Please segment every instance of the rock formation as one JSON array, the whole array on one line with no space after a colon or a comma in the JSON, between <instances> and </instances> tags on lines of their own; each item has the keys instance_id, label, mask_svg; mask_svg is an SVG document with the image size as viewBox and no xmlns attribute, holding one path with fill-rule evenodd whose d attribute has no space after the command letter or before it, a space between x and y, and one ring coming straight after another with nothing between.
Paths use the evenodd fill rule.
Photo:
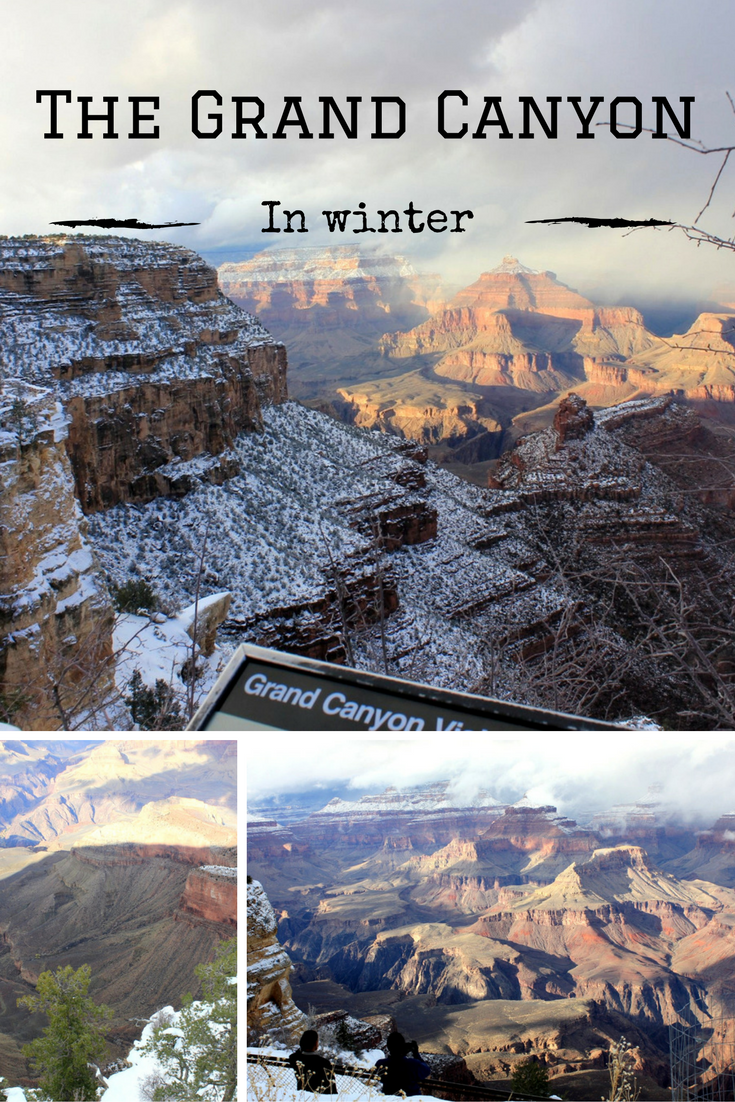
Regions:
<instances>
[{"instance_id":1,"label":"rock formation","mask_svg":"<svg viewBox=\"0 0 735 1102\"><path fill-rule=\"evenodd\" d=\"M702 313L688 331L657 342L649 348L639 350L631 357L626 369L631 381L649 394L669 393L712 408L712 403L735 402L735 314Z\"/></svg>"},{"instance_id":2,"label":"rock formation","mask_svg":"<svg viewBox=\"0 0 735 1102\"><path fill-rule=\"evenodd\" d=\"M594 428L594 416L584 400L572 392L564 399L560 403L553 422L553 428L557 435L557 451L569 439L580 439Z\"/></svg>"},{"instance_id":3,"label":"rock formation","mask_svg":"<svg viewBox=\"0 0 735 1102\"><path fill-rule=\"evenodd\" d=\"M639 847L623 846L596 851L585 864L573 863L549 885L510 902L499 902L477 920L474 930L523 954L526 946L567 956L572 963L562 977L554 977L554 993L564 993L565 983L579 995L657 1024L675 1021L684 1007L699 1018L705 1006L716 1007L719 986L726 982L724 963L732 949L732 924L727 915L735 900L730 891L702 881L686 883L656 869ZM638 948L644 940L648 948L643 956Z\"/></svg>"},{"instance_id":4,"label":"rock formation","mask_svg":"<svg viewBox=\"0 0 735 1102\"><path fill-rule=\"evenodd\" d=\"M592 1075L603 1068L609 1043L624 1034L637 1050L637 1074L664 1084L668 1073L667 1023L683 1019L706 1023L729 986L735 911L733 887L702 878L703 863L725 876L732 816L725 816L682 858L691 831L675 808L658 811L655 791L638 804L622 805L594 817L599 829L652 838L666 864L664 869L636 843L603 844L596 830L579 826L550 807L535 807L525 799L508 808L479 797L474 807L458 802L451 822L451 790L443 783L385 792L353 801L332 799L322 812L289 822L288 829L262 820L253 822L249 861L267 885L279 919L279 938L295 964L291 979L297 1001L312 1003L329 1022L346 1013L363 1018L366 1009L394 1016L399 1030L418 1039L422 1049L459 1053L479 1079L508 1077L516 1065L534 1053L553 1077ZM562 1078L555 1094L575 1086Z\"/></svg>"},{"instance_id":5,"label":"rock formation","mask_svg":"<svg viewBox=\"0 0 735 1102\"><path fill-rule=\"evenodd\" d=\"M720 817L711 828L697 833L695 845L690 851L671 862L670 869L678 876L708 880L727 887L735 889L735 812Z\"/></svg>"},{"instance_id":6,"label":"rock formation","mask_svg":"<svg viewBox=\"0 0 735 1102\"><path fill-rule=\"evenodd\" d=\"M379 362L376 341L386 333L416 325L441 305L447 294L438 275L419 275L404 258L347 245L291 249L267 249L246 262L224 264L217 270L223 292L255 316L289 349L291 391L300 397L329 392L328 382L335 386L365 369L360 362L367 355L370 363Z\"/></svg>"},{"instance_id":7,"label":"rock formation","mask_svg":"<svg viewBox=\"0 0 735 1102\"><path fill-rule=\"evenodd\" d=\"M179 904L178 913L189 921L196 920L233 928L233 934L237 924L237 870L227 866L207 865L193 869L189 874Z\"/></svg>"},{"instance_id":8,"label":"rock formation","mask_svg":"<svg viewBox=\"0 0 735 1102\"><path fill-rule=\"evenodd\" d=\"M476 801L466 806L457 805L449 792L447 782L440 782L434 785L420 786L399 791L391 787L378 796L366 796L354 802L333 799L301 823L296 838L314 847L327 841L348 845L383 845L390 841L394 847L408 849L425 844L446 844L460 833L464 836L479 836L485 828L504 812L497 802L485 794L479 794ZM397 838L402 840L403 847L396 846Z\"/></svg>"},{"instance_id":9,"label":"rock formation","mask_svg":"<svg viewBox=\"0 0 735 1102\"><path fill-rule=\"evenodd\" d=\"M148 845L154 837L159 843L199 848L235 844L235 774L236 746L232 741L162 740L153 745L145 741L107 740L100 744L78 743L73 752L62 756L45 747L40 753L36 743L17 743L18 752L0 760L0 830L33 845L62 848L82 838L104 845L137 842ZM178 797L171 796L171 774L176 773Z\"/></svg>"},{"instance_id":10,"label":"rock formation","mask_svg":"<svg viewBox=\"0 0 735 1102\"><path fill-rule=\"evenodd\" d=\"M283 1038L288 1045L298 1043L298 1036L305 1028L306 1016L294 1005L288 977L292 965L289 958L276 939L277 925L275 915L261 884L248 877L247 911L247 1003L248 1029L256 1038L273 1033Z\"/></svg>"},{"instance_id":11,"label":"rock formation","mask_svg":"<svg viewBox=\"0 0 735 1102\"><path fill-rule=\"evenodd\" d=\"M368 427L407 434L434 444L442 439L453 446L457 460L471 463L496 456L513 417L549 402L549 397L571 387L583 388L587 400L606 405L625 399L642 387L648 368L641 363L634 377L629 378L624 365L631 356L659 347L660 341L645 329L641 313L629 307L601 308L557 281L553 273L536 271L507 256L500 265L457 294L447 305L410 331L388 334L381 340L381 351L394 362L406 361L406 373L395 378L377 378L339 389L345 405L334 407L342 415ZM462 441L482 433L491 434L467 448Z\"/></svg>"},{"instance_id":12,"label":"rock formation","mask_svg":"<svg viewBox=\"0 0 735 1102\"><path fill-rule=\"evenodd\" d=\"M0 514L0 718L29 729L43 730L67 725L66 717L81 712L104 727L103 711L113 694L112 631L113 613L107 589L97 573L84 522L74 492L74 482L65 449L68 422L51 390L16 382L0 387L0 469L2 473L2 500Z\"/></svg>"},{"instance_id":13,"label":"rock formation","mask_svg":"<svg viewBox=\"0 0 735 1102\"><path fill-rule=\"evenodd\" d=\"M116 727L123 715L104 709L113 696L112 611L105 587L96 570L78 510L90 514L121 502L147 502L164 496L179 497L204 484L221 485L239 469L231 448L238 433L262 427L262 406L286 399L286 352L253 318L227 300L217 288L216 273L193 253L175 246L114 238L55 235L0 241L0 337L4 351L5 384L0 399L0 442L6 522L3 526L4 595L0 613L0 713L27 728ZM204 646L214 645L211 627Z\"/></svg>"},{"instance_id":14,"label":"rock formation","mask_svg":"<svg viewBox=\"0 0 735 1102\"><path fill-rule=\"evenodd\" d=\"M237 433L260 425L262 401L279 402L286 397L286 352L252 318L227 300L218 290L216 272L193 253L176 246L115 238L58 235L44 238L6 239L0 243L0 331L6 352L6 371L31 383L51 384L69 419L68 451L82 508L87 514L122 501L147 501L166 493L182 493L199 481L221 482L234 471L227 451Z\"/></svg>"},{"instance_id":15,"label":"rock formation","mask_svg":"<svg viewBox=\"0 0 735 1102\"><path fill-rule=\"evenodd\" d=\"M406 439L415 439L431 445L444 444L458 461L474 462L493 457L498 453L503 432L496 406L489 398L470 393L462 386L427 380L421 371L410 371L396 377L370 381L364 384L338 388L339 400L332 403L334 409L344 421L364 428L375 429Z\"/></svg>"},{"instance_id":16,"label":"rock formation","mask_svg":"<svg viewBox=\"0 0 735 1102\"><path fill-rule=\"evenodd\" d=\"M442 356L435 366L436 373L485 385L513 385L532 390L557 390L579 376L583 356L625 358L656 343L645 329L641 315L632 308L600 308L556 280L554 273L533 271L509 256L496 268L483 274L476 282L458 293L445 309L410 332L383 338L382 347L387 354L402 357L438 352Z\"/></svg>"}]
</instances>

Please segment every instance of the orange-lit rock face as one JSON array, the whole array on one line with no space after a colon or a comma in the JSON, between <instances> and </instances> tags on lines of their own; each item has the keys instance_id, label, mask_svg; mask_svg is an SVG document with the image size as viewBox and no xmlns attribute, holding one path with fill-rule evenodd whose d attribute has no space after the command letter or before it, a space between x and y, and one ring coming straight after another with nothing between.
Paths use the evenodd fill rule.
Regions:
<instances>
[{"instance_id":1,"label":"orange-lit rock face","mask_svg":"<svg viewBox=\"0 0 735 1102\"><path fill-rule=\"evenodd\" d=\"M385 334L417 326L446 302L449 293L439 276L418 274L404 259L372 250L343 245L323 248L269 249L246 262L221 266L218 271L221 288L235 302L259 318L278 339L284 341L289 349L290 389L297 397L334 399L338 386L361 377L369 377L372 363L379 364L378 341Z\"/></svg>"},{"instance_id":2,"label":"orange-lit rock face","mask_svg":"<svg viewBox=\"0 0 735 1102\"><path fill-rule=\"evenodd\" d=\"M365 252L350 246L268 250L245 262L222 265L218 271L220 283L225 293L271 326L312 325L323 330L344 326L382 334L399 327L402 320L412 315L417 321L442 303L442 286L438 276L420 276L402 258Z\"/></svg>"},{"instance_id":3,"label":"orange-lit rock face","mask_svg":"<svg viewBox=\"0 0 735 1102\"><path fill-rule=\"evenodd\" d=\"M633 355L628 368L629 377L649 393L671 392L696 402L735 402L735 315L704 313L699 316L686 333L673 336Z\"/></svg>"},{"instance_id":4,"label":"orange-lit rock face","mask_svg":"<svg viewBox=\"0 0 735 1102\"><path fill-rule=\"evenodd\" d=\"M237 877L203 868L196 868L189 873L180 904L180 910L183 914L228 926L237 927Z\"/></svg>"},{"instance_id":5,"label":"orange-lit rock face","mask_svg":"<svg viewBox=\"0 0 735 1102\"><path fill-rule=\"evenodd\" d=\"M558 390L585 378L585 358L620 360L657 342L645 329L642 317L636 309L599 307L556 280L554 273L533 271L507 256L499 267L480 276L476 282L459 292L447 307L411 331L386 336L381 344L386 355L404 357L435 353L440 355L433 369L440 375L486 386L513 386L533 391Z\"/></svg>"}]
</instances>

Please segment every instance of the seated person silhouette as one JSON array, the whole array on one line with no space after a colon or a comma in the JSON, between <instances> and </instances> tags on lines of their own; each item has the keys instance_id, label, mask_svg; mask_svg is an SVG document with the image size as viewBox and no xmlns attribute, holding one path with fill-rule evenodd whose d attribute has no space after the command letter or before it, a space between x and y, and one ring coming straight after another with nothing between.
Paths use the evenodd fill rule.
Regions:
<instances>
[{"instance_id":1,"label":"seated person silhouette","mask_svg":"<svg viewBox=\"0 0 735 1102\"><path fill-rule=\"evenodd\" d=\"M296 1075L297 1089L319 1094L336 1094L337 1090L333 1065L331 1061L319 1055L318 1050L319 1045L318 1034L316 1030L307 1030L301 1035L299 1048L289 1056L288 1060Z\"/></svg>"},{"instance_id":2,"label":"seated person silhouette","mask_svg":"<svg viewBox=\"0 0 735 1102\"><path fill-rule=\"evenodd\" d=\"M386 1043L388 1057L377 1061L376 1066L381 1076L383 1095L393 1095L403 1091L406 1096L420 1095L420 1082L431 1074L431 1068L421 1059L416 1041L406 1042L402 1034L395 1032L388 1036Z\"/></svg>"}]
</instances>

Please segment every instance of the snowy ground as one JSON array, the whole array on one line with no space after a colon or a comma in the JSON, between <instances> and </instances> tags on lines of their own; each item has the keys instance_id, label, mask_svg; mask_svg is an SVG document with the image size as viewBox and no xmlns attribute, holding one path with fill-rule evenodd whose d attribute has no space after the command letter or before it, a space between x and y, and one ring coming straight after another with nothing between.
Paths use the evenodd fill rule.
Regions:
<instances>
[{"instance_id":1,"label":"snowy ground","mask_svg":"<svg viewBox=\"0 0 735 1102\"><path fill-rule=\"evenodd\" d=\"M181 667L192 658L192 640L186 629L193 623L194 609L193 604L174 617L125 614L118 616L114 630L114 648L118 658L116 666L116 680L119 689L124 693L134 671L139 671L145 684L152 688L158 679L162 679L185 698L187 691L186 683L181 679ZM229 656L216 646L210 657L197 656L197 664L200 675L197 685L196 698L201 699L209 691ZM221 594L215 593L199 602L199 614L202 618L208 605L217 601Z\"/></svg>"},{"instance_id":2,"label":"snowy ground","mask_svg":"<svg viewBox=\"0 0 735 1102\"><path fill-rule=\"evenodd\" d=\"M143 1054L138 1050L152 1037L153 1030L159 1016L167 1017L171 1016L171 1027L176 1029L177 1015L172 1006L161 1008L143 1030L141 1036L129 1053L127 1059L132 1066L110 1076L108 1080L109 1085L100 1096L100 1102L149 1102L141 1090L142 1085L149 1076L162 1070L155 1057ZM21 1087L6 1088L8 1102L27 1102L26 1094ZM193 1006L200 1005L195 1002Z\"/></svg>"},{"instance_id":3,"label":"snowy ground","mask_svg":"<svg viewBox=\"0 0 735 1102\"><path fill-rule=\"evenodd\" d=\"M470 688L482 678L486 663L484 640L498 627L551 613L559 605L560 595L534 581L516 562L530 557L514 534L505 531L504 517L486 517L489 494L429 464L424 469L428 485L415 491L401 489L393 478L407 464L396 439L353 428L291 402L264 410L264 432L242 434L234 444L241 472L221 486L204 485L180 500L160 499L144 505L121 505L89 517L89 535L108 581L119 585L133 575L147 578L165 605L177 607L193 598L203 541L209 525L201 592L229 589L233 596L230 617L240 621L319 598L332 584L330 558L341 566L360 560L375 570L369 537L351 526L350 504L365 498L395 502L424 501L439 514L438 538L385 555L385 564L397 577L402 608L385 622L391 674L448 687ZM356 663L365 668L383 668L380 640L368 634L357 647ZM454 615L457 605L490 599L477 624L469 617ZM490 552L472 546L477 537L497 534L499 542ZM491 499L503 503L508 495L496 490ZM219 638L226 648L239 640Z\"/></svg>"}]
</instances>

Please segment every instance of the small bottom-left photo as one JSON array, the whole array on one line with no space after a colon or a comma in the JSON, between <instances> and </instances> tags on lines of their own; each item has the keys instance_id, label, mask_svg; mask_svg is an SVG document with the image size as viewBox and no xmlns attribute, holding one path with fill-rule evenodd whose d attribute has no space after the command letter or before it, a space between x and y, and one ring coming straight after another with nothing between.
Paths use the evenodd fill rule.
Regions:
<instances>
[{"instance_id":1,"label":"small bottom-left photo","mask_svg":"<svg viewBox=\"0 0 735 1102\"><path fill-rule=\"evenodd\" d=\"M102 1102L150 1102L204 1098L224 1102L237 1097L237 744L235 740L149 739L44 740L0 741L0 1098L12 1102L57 1102L69 1099Z\"/></svg>"}]
</instances>

